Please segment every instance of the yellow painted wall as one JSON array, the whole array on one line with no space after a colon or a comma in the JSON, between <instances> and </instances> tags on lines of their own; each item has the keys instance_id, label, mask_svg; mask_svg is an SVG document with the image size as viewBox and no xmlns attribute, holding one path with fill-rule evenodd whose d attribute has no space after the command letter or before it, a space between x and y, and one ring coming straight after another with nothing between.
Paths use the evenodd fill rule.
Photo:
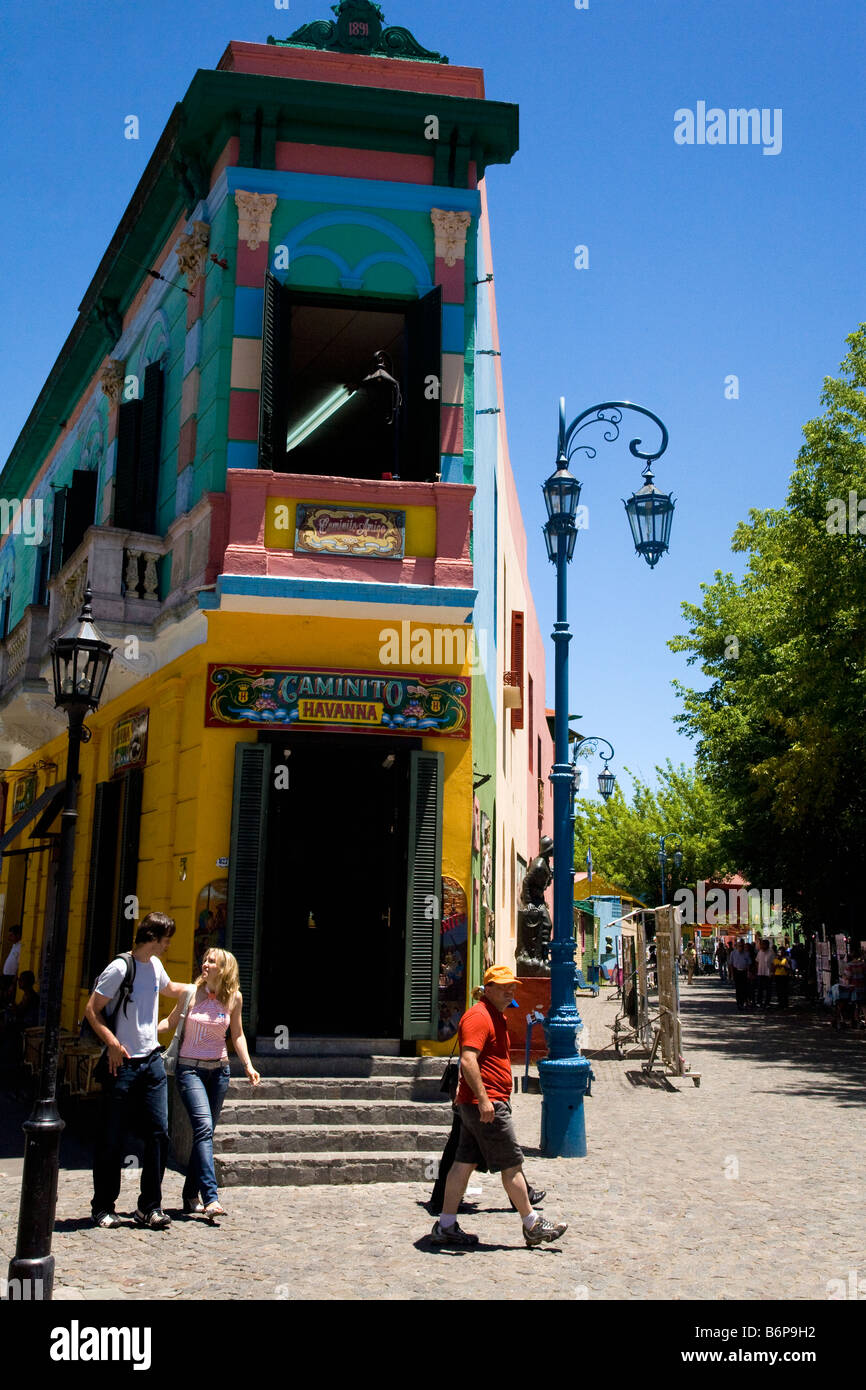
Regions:
<instances>
[{"instance_id":1,"label":"yellow painted wall","mask_svg":"<svg viewBox=\"0 0 866 1390\"><path fill-rule=\"evenodd\" d=\"M405 668L379 666L381 620L351 620L314 616L214 612L208 615L209 639L89 717L93 740L82 748L78 822L63 1003L63 1026L76 1027L89 991L81 983L95 785L109 778L111 730L118 719L138 709L149 708L147 763L144 771L138 890L140 916L151 910L167 911L178 924L165 965L171 978L185 980L191 976L196 905L199 892L213 879L227 876L215 861L229 855L235 748L239 741L256 742L257 731L204 727L207 664L285 665L397 671ZM444 753L443 870L471 890L472 740L425 737L423 747ZM38 975L43 931L48 854L31 857L23 930L22 969L32 968ZM41 773L36 793L65 775L66 735L44 746L6 778L10 781L41 758L58 763L57 773ZM454 665L435 668L443 675L469 675L468 667ZM10 860L6 858L0 874L0 893L7 889ZM433 674L433 667L415 667L419 674ZM180 858L186 857L186 877L182 880ZM431 625L411 623L413 633L422 629Z\"/></svg>"}]
</instances>

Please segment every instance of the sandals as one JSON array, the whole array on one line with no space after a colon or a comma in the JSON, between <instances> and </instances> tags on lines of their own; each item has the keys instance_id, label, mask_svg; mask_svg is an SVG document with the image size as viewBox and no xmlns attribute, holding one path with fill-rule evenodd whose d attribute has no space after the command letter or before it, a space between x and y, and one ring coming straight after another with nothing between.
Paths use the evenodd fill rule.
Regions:
<instances>
[{"instance_id":1,"label":"sandals","mask_svg":"<svg viewBox=\"0 0 866 1390\"><path fill-rule=\"evenodd\" d=\"M203 1204L199 1198L191 1199L183 1198L183 1210L184 1214L199 1215L203 1214L205 1209Z\"/></svg>"},{"instance_id":2,"label":"sandals","mask_svg":"<svg viewBox=\"0 0 866 1390\"><path fill-rule=\"evenodd\" d=\"M218 1200L210 1204L202 1210L210 1224L214 1224L215 1218L221 1216L226 1216L227 1213Z\"/></svg>"}]
</instances>

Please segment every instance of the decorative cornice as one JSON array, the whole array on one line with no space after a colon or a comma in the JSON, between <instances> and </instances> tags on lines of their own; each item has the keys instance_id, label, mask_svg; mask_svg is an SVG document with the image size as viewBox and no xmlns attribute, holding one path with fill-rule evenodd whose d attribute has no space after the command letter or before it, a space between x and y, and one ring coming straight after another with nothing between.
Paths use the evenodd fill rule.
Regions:
<instances>
[{"instance_id":1,"label":"decorative cornice","mask_svg":"<svg viewBox=\"0 0 866 1390\"><path fill-rule=\"evenodd\" d=\"M125 360L109 359L100 375L100 383L104 394L108 399L112 407L118 405L125 380Z\"/></svg>"},{"instance_id":2,"label":"decorative cornice","mask_svg":"<svg viewBox=\"0 0 866 1390\"><path fill-rule=\"evenodd\" d=\"M277 194L259 194L247 191L237 190L235 196L239 220L239 240L245 242L249 250L255 251L263 241L267 243L270 233L271 218L277 202Z\"/></svg>"},{"instance_id":3,"label":"decorative cornice","mask_svg":"<svg viewBox=\"0 0 866 1390\"><path fill-rule=\"evenodd\" d=\"M447 266L453 267L458 260L465 261L466 241L467 232L472 220L470 212L464 211L452 211L433 208L430 213L435 233L435 254L438 259L442 258Z\"/></svg>"},{"instance_id":4,"label":"decorative cornice","mask_svg":"<svg viewBox=\"0 0 866 1390\"><path fill-rule=\"evenodd\" d=\"M268 44L302 47L353 54L365 54L448 64L448 58L422 47L407 28L400 26L384 27L384 14L381 6L368 0L341 0L330 8L337 17L336 21L322 20L303 25L284 41L268 36Z\"/></svg>"},{"instance_id":5,"label":"decorative cornice","mask_svg":"<svg viewBox=\"0 0 866 1390\"><path fill-rule=\"evenodd\" d=\"M181 235L176 253L179 270L186 275L187 285L190 290L194 289L199 280L203 277L207 261L207 251L210 235L210 225L202 221L194 221L192 231Z\"/></svg>"}]
</instances>

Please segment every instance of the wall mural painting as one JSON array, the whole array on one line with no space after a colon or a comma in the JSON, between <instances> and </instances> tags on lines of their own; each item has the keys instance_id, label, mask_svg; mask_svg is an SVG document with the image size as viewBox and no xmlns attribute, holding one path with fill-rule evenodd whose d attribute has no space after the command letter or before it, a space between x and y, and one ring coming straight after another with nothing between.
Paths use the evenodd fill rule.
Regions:
<instances>
[{"instance_id":1,"label":"wall mural painting","mask_svg":"<svg viewBox=\"0 0 866 1390\"><path fill-rule=\"evenodd\" d=\"M194 936L194 954L193 958L194 972L198 973L204 954L212 947L226 948L226 934L228 878L220 878L209 883L199 892L196 908L196 926Z\"/></svg>"},{"instance_id":2,"label":"wall mural painting","mask_svg":"<svg viewBox=\"0 0 866 1390\"><path fill-rule=\"evenodd\" d=\"M466 1008L466 979L468 932L467 898L464 889L456 879L443 875L442 883L443 902L442 906L438 1003L439 1007L438 1037L441 1042L454 1038L459 1020Z\"/></svg>"}]
</instances>

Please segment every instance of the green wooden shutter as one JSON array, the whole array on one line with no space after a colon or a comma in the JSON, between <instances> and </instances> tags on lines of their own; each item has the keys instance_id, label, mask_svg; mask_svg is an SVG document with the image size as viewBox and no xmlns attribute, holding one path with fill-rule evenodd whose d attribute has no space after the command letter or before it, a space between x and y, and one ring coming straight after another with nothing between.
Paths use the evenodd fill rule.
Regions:
<instances>
[{"instance_id":1,"label":"green wooden shutter","mask_svg":"<svg viewBox=\"0 0 866 1390\"><path fill-rule=\"evenodd\" d=\"M114 526L123 529L135 530L136 486L142 402L139 398L121 403L118 410L113 521Z\"/></svg>"},{"instance_id":2,"label":"green wooden shutter","mask_svg":"<svg viewBox=\"0 0 866 1390\"><path fill-rule=\"evenodd\" d=\"M143 771L139 768L129 770L123 781L124 793L120 832L120 860L116 917L115 952L132 949L136 927L135 920L125 915L125 900L137 892L140 828L143 786Z\"/></svg>"},{"instance_id":3,"label":"green wooden shutter","mask_svg":"<svg viewBox=\"0 0 866 1390\"><path fill-rule=\"evenodd\" d=\"M141 406L141 418L138 460L135 482L135 529L145 533L153 534L155 530L161 444L164 386L164 374L160 362L148 364L144 374L144 394Z\"/></svg>"},{"instance_id":4,"label":"green wooden shutter","mask_svg":"<svg viewBox=\"0 0 866 1390\"><path fill-rule=\"evenodd\" d=\"M286 291L274 275L268 272L265 279L262 345L262 369L260 393L259 434L259 467L279 471L283 466L287 433L289 372L288 341L291 313Z\"/></svg>"},{"instance_id":5,"label":"green wooden shutter","mask_svg":"<svg viewBox=\"0 0 866 1390\"><path fill-rule=\"evenodd\" d=\"M54 496L52 518L52 528L50 548L49 577L53 578L58 572L62 564L62 551L66 509L67 487L62 487L54 490Z\"/></svg>"},{"instance_id":6,"label":"green wooden shutter","mask_svg":"<svg viewBox=\"0 0 866 1390\"><path fill-rule=\"evenodd\" d=\"M443 774L444 756L442 752L412 751L410 755L409 817L404 1010L403 1038L436 1038L438 1033L438 988L441 918L441 877Z\"/></svg>"},{"instance_id":7,"label":"green wooden shutter","mask_svg":"<svg viewBox=\"0 0 866 1390\"><path fill-rule=\"evenodd\" d=\"M236 746L228 885L227 920L227 945L238 961L244 1025L254 1039L258 1015L258 982L266 850L267 816L271 770L271 747L265 743L245 744Z\"/></svg>"},{"instance_id":8,"label":"green wooden shutter","mask_svg":"<svg viewBox=\"0 0 866 1390\"><path fill-rule=\"evenodd\" d=\"M114 902L114 878L117 853L118 827L121 788L119 782L103 782L96 785L95 792L84 946L81 985L89 989L98 973L108 964L111 952L111 932Z\"/></svg>"},{"instance_id":9,"label":"green wooden shutter","mask_svg":"<svg viewBox=\"0 0 866 1390\"><path fill-rule=\"evenodd\" d=\"M73 482L67 493L66 500L61 563L65 564L82 543L85 533L95 520L98 477L94 471L75 469L73 473Z\"/></svg>"}]
</instances>

